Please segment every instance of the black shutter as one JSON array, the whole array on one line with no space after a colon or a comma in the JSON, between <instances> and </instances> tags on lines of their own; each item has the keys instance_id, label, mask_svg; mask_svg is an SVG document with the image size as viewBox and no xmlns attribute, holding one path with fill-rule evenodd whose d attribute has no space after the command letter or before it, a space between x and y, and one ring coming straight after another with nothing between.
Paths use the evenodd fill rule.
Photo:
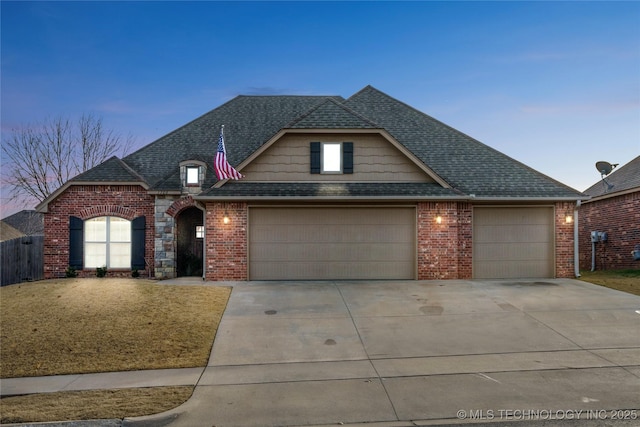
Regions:
<instances>
[{"instance_id":1,"label":"black shutter","mask_svg":"<svg viewBox=\"0 0 640 427\"><path fill-rule=\"evenodd\" d=\"M146 266L145 263L146 219L145 215L140 217L134 218L132 222L131 253L131 269L144 270Z\"/></svg>"},{"instance_id":2,"label":"black shutter","mask_svg":"<svg viewBox=\"0 0 640 427\"><path fill-rule=\"evenodd\" d=\"M320 142L310 142L310 174L321 174L321 147Z\"/></svg>"},{"instance_id":3,"label":"black shutter","mask_svg":"<svg viewBox=\"0 0 640 427\"><path fill-rule=\"evenodd\" d=\"M83 267L83 247L84 243L83 234L83 221L81 218L70 216L69 219L69 266L77 270L82 269Z\"/></svg>"},{"instance_id":4,"label":"black shutter","mask_svg":"<svg viewBox=\"0 0 640 427\"><path fill-rule=\"evenodd\" d=\"M353 174L353 142L343 142L342 147L343 153L343 174Z\"/></svg>"}]
</instances>

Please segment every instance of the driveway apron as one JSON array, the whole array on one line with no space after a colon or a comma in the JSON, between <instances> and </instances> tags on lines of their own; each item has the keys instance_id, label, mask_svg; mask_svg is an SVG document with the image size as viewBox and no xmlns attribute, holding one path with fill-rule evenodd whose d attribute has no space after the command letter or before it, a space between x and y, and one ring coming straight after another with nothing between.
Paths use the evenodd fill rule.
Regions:
<instances>
[{"instance_id":1,"label":"driveway apron","mask_svg":"<svg viewBox=\"0 0 640 427\"><path fill-rule=\"evenodd\" d=\"M241 427L292 426L384 422L387 426L410 421L416 425L450 422L563 419L625 416L640 418L640 297L569 279L508 281L252 282L236 284L220 325L209 362L190 400L180 407L157 416L125 420L124 425L148 425Z\"/></svg>"}]
</instances>

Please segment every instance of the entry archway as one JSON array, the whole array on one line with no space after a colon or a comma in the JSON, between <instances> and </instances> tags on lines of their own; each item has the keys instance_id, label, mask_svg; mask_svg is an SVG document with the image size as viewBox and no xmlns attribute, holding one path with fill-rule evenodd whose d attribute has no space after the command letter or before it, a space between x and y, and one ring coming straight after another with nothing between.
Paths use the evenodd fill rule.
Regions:
<instances>
[{"instance_id":1,"label":"entry archway","mask_svg":"<svg viewBox=\"0 0 640 427\"><path fill-rule=\"evenodd\" d=\"M191 276L202 276L203 270L203 250L204 230L203 211L195 207L189 207L180 212L176 218L176 243L177 241L176 274L178 277Z\"/></svg>"}]
</instances>

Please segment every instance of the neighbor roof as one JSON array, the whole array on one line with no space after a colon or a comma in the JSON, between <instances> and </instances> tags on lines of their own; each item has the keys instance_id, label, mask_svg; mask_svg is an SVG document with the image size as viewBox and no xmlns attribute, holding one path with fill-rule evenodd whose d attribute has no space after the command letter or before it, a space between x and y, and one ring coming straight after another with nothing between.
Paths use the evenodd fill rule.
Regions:
<instances>
[{"instance_id":1,"label":"neighbor roof","mask_svg":"<svg viewBox=\"0 0 640 427\"><path fill-rule=\"evenodd\" d=\"M43 214L34 210L23 210L2 219L2 221L25 235L32 235L44 233L44 218Z\"/></svg>"},{"instance_id":2,"label":"neighbor roof","mask_svg":"<svg viewBox=\"0 0 640 427\"><path fill-rule=\"evenodd\" d=\"M605 178L608 184L612 185L611 190L601 179L583 192L593 198L605 196L611 196L634 190L640 191L640 156L637 157L621 167L617 168Z\"/></svg>"},{"instance_id":3,"label":"neighbor roof","mask_svg":"<svg viewBox=\"0 0 640 427\"><path fill-rule=\"evenodd\" d=\"M207 168L203 192L200 197L208 198L251 197L302 197L312 194L321 194L331 197L351 196L356 197L445 197L497 199L559 199L574 200L585 198L583 194L558 182L368 85L346 100L339 96L239 96L120 160L114 158L71 180L77 182L90 180L95 182L130 181L137 178L151 191L181 191L179 162L189 160L199 160L209 164L213 163L221 126L225 125L225 140L228 161L235 167L251 163L253 155L286 130L315 129L363 129L384 132L415 156L415 161L420 162L437 177L437 181L451 188L445 189L433 185L421 186L404 184L406 189L399 185L371 186L351 184L340 189L322 184L283 183L266 185L247 182L229 182L211 187L217 182L212 168Z\"/></svg>"}]
</instances>

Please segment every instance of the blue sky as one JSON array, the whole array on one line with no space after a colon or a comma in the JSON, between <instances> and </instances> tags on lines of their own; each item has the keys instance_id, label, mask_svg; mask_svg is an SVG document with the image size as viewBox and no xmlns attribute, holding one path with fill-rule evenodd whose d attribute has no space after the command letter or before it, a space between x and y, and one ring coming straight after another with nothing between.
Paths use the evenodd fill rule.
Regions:
<instances>
[{"instance_id":1,"label":"blue sky","mask_svg":"<svg viewBox=\"0 0 640 427\"><path fill-rule=\"evenodd\" d=\"M598 159L623 164L640 154L640 2L624 2L264 2L1 2L1 113L3 138L11 128L58 115L77 117L88 111L103 117L105 125L124 135L134 135L137 149L240 94L276 94L351 95L369 84L502 152L580 191L601 178L593 165Z\"/></svg>"}]
</instances>

